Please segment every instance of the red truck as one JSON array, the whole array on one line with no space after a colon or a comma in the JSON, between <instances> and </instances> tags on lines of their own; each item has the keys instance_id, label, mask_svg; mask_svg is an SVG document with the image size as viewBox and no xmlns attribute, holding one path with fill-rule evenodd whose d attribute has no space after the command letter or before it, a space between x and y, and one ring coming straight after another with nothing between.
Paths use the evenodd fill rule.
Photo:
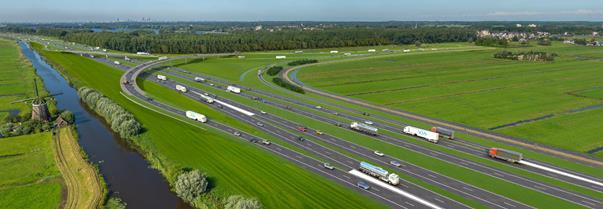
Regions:
<instances>
[{"instance_id":1,"label":"red truck","mask_svg":"<svg viewBox=\"0 0 603 209\"><path fill-rule=\"evenodd\" d=\"M508 150L497 148L492 148L488 149L488 155L493 158L496 158L508 161L514 163L516 163L522 160L523 159L523 155L520 153Z\"/></svg>"}]
</instances>

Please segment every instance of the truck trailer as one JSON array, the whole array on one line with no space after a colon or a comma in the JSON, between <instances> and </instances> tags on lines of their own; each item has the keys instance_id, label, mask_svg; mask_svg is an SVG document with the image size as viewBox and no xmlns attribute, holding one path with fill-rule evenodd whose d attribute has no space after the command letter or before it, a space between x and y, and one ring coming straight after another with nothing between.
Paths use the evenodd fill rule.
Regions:
<instances>
[{"instance_id":1,"label":"truck trailer","mask_svg":"<svg viewBox=\"0 0 603 209\"><path fill-rule=\"evenodd\" d=\"M454 130L452 130L440 127L432 127L431 130L433 132L435 132L449 139L454 139Z\"/></svg>"},{"instance_id":2,"label":"truck trailer","mask_svg":"<svg viewBox=\"0 0 603 209\"><path fill-rule=\"evenodd\" d=\"M180 91L184 93L186 93L187 92L187 88L184 86L180 85L176 85L176 90Z\"/></svg>"},{"instance_id":3,"label":"truck trailer","mask_svg":"<svg viewBox=\"0 0 603 209\"><path fill-rule=\"evenodd\" d=\"M193 79L197 82L205 82L205 79L201 77L196 77Z\"/></svg>"},{"instance_id":4,"label":"truck trailer","mask_svg":"<svg viewBox=\"0 0 603 209\"><path fill-rule=\"evenodd\" d=\"M378 135L378 129L376 128L363 123L357 122L353 122L350 124L350 128L357 131L366 133L372 135Z\"/></svg>"},{"instance_id":5,"label":"truck trailer","mask_svg":"<svg viewBox=\"0 0 603 209\"><path fill-rule=\"evenodd\" d=\"M439 139L439 134L434 132L429 131L422 129L410 126L406 126L403 130L403 134L404 133L411 135L420 137L425 139L430 142L434 143L438 143Z\"/></svg>"},{"instance_id":6,"label":"truck trailer","mask_svg":"<svg viewBox=\"0 0 603 209\"><path fill-rule=\"evenodd\" d=\"M198 121L203 123L207 122L207 120L206 116L203 115L192 111L186 111L186 117L190 119Z\"/></svg>"},{"instance_id":7,"label":"truck trailer","mask_svg":"<svg viewBox=\"0 0 603 209\"><path fill-rule=\"evenodd\" d=\"M237 94L241 92L241 89L237 87L233 86L227 86L227 91L229 91L233 93L237 93Z\"/></svg>"},{"instance_id":8,"label":"truck trailer","mask_svg":"<svg viewBox=\"0 0 603 209\"><path fill-rule=\"evenodd\" d=\"M399 177L398 175L394 173L390 173L382 168L378 167L366 162L360 162L360 166L359 169L360 171L369 175L377 178L383 181L392 185L398 185L399 183Z\"/></svg>"},{"instance_id":9,"label":"truck trailer","mask_svg":"<svg viewBox=\"0 0 603 209\"><path fill-rule=\"evenodd\" d=\"M204 101L210 104L212 104L214 101L214 99L208 96L200 94L198 94Z\"/></svg>"},{"instance_id":10,"label":"truck trailer","mask_svg":"<svg viewBox=\"0 0 603 209\"><path fill-rule=\"evenodd\" d=\"M166 81L167 79L168 78L164 75L162 75L158 74L157 77L158 80Z\"/></svg>"},{"instance_id":11,"label":"truck trailer","mask_svg":"<svg viewBox=\"0 0 603 209\"><path fill-rule=\"evenodd\" d=\"M520 153L513 151L497 148L491 148L489 149L488 150L488 155L493 158L497 158L500 159L505 160L512 163L516 163L522 160L523 159L523 155Z\"/></svg>"}]
</instances>

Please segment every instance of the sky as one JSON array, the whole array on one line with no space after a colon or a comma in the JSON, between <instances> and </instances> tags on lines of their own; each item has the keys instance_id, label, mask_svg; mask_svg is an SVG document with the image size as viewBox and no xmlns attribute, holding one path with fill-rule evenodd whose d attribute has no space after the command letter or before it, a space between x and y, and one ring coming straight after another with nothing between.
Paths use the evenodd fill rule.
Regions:
<instances>
[{"instance_id":1,"label":"sky","mask_svg":"<svg viewBox=\"0 0 603 209\"><path fill-rule=\"evenodd\" d=\"M436 0L87 0L0 0L0 22L104 22L118 20L140 20L144 18L149 18L153 21L454 21L518 21L522 20L531 21L603 21L603 0Z\"/></svg>"}]
</instances>

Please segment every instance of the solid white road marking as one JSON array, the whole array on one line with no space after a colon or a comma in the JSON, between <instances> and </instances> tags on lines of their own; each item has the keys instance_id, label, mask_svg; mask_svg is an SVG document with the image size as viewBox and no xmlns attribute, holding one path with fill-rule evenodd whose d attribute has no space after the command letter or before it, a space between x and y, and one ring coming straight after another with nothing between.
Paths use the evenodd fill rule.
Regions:
<instances>
[{"instance_id":1,"label":"solid white road marking","mask_svg":"<svg viewBox=\"0 0 603 209\"><path fill-rule=\"evenodd\" d=\"M382 181L378 180L363 173L359 171L354 169L355 170L350 170L349 173L362 179L384 188L406 197L431 208L438 209L443 209L443 208L430 202L423 199L407 192L393 186Z\"/></svg>"},{"instance_id":2,"label":"solid white road marking","mask_svg":"<svg viewBox=\"0 0 603 209\"><path fill-rule=\"evenodd\" d=\"M582 177L569 173L558 170L551 168L543 166L533 163L526 161L522 160L518 163L525 165L540 169L554 173L568 177L587 182L593 184L601 186L603 186L603 183Z\"/></svg>"}]
</instances>

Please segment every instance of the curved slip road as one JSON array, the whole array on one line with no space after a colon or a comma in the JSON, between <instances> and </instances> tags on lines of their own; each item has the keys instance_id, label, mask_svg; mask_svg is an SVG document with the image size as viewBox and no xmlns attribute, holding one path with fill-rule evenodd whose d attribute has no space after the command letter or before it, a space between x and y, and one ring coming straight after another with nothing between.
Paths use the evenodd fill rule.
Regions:
<instances>
[{"instance_id":1,"label":"curved slip road","mask_svg":"<svg viewBox=\"0 0 603 209\"><path fill-rule=\"evenodd\" d=\"M405 198L394 192L387 190L383 190L373 184L370 190L365 190L359 189L356 185L359 179L345 171L339 169L329 170L325 169L320 161L296 152L274 143L270 145L257 145L263 148L285 158L302 167L326 177L371 197L380 201L394 208L430 208L409 198ZM156 101L146 96L144 92L138 86L135 81L142 71L150 67L160 63L160 61L153 61L135 67L126 72L122 77L120 83L122 91L129 95L138 98L143 104L133 101L148 109L146 105L150 105L176 115L184 115L184 111ZM239 137L244 140L251 141L259 138L215 121L209 120L206 125L227 133L237 132L242 133ZM285 132L278 132L278 129L269 129L270 133L286 140ZM454 208L468 208L466 205L458 204L451 204ZM235 114L233 116L241 117Z\"/></svg>"}]
</instances>

